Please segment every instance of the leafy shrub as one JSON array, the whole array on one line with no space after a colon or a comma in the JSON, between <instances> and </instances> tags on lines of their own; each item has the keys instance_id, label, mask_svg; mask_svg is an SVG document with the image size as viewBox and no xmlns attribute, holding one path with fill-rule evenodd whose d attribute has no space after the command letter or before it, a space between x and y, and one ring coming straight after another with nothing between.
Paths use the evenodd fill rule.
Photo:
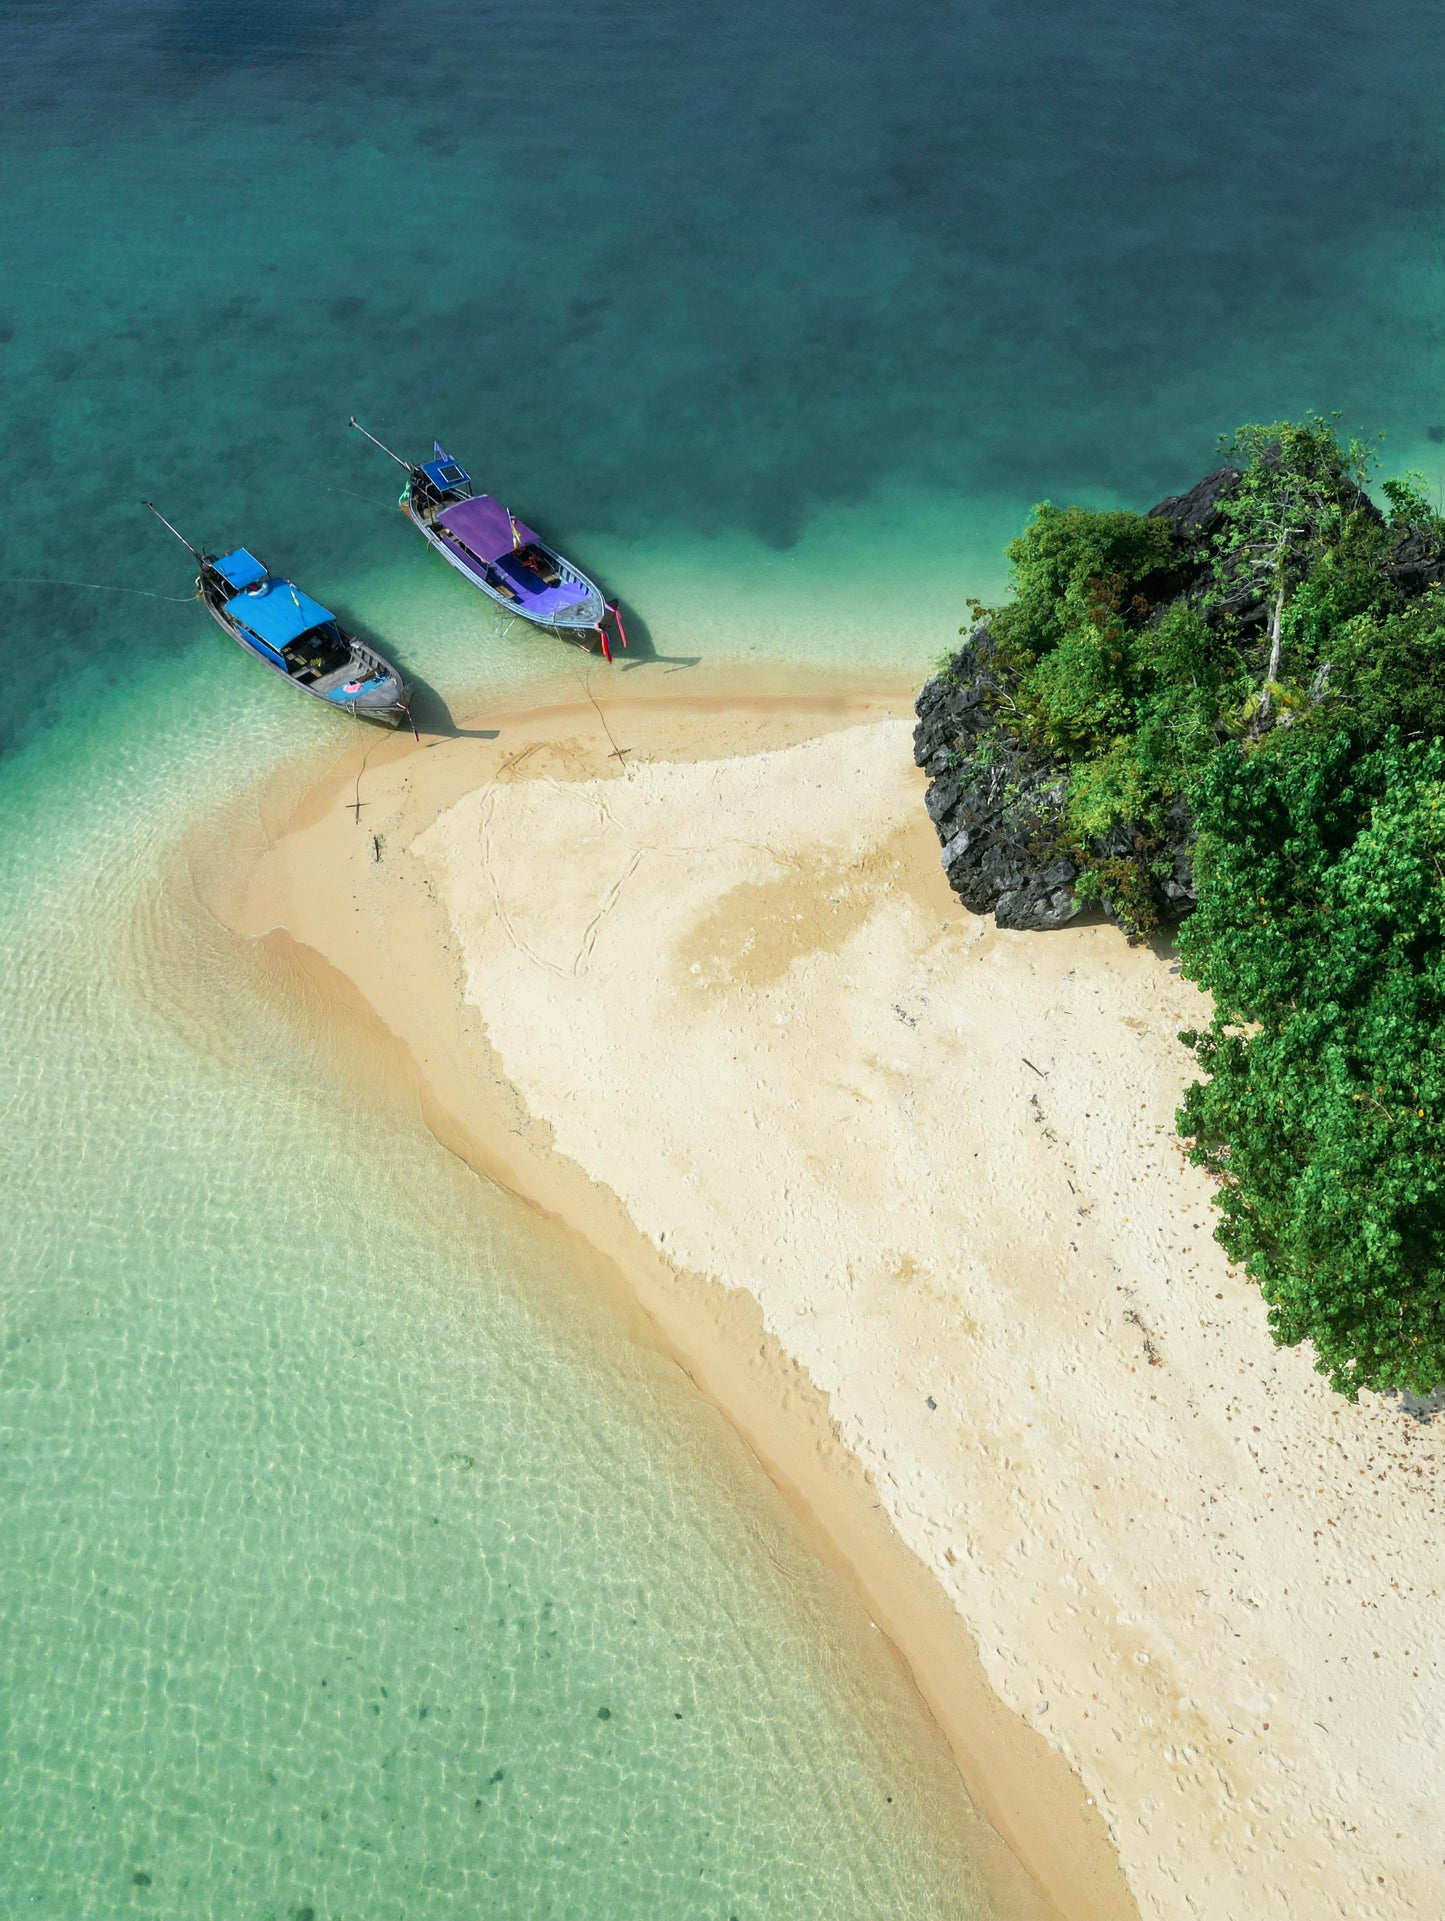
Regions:
<instances>
[{"instance_id":1,"label":"leafy shrub","mask_svg":"<svg viewBox=\"0 0 1445 1921\"><path fill-rule=\"evenodd\" d=\"M1199 907L1179 935L1185 972L1214 997L1214 1016L1204 1033L1185 1035L1211 1078L1190 1088L1178 1118L1195 1158L1220 1179L1221 1243L1262 1286L1276 1338L1285 1345L1312 1340L1321 1370L1351 1398L1363 1387L1427 1392L1445 1376L1445 1164L1439 1133L1445 1118L1445 745L1392 740L1363 757L1348 734L1337 733L1306 751L1219 754L1197 784Z\"/></svg>"},{"instance_id":2,"label":"leafy shrub","mask_svg":"<svg viewBox=\"0 0 1445 1921\"><path fill-rule=\"evenodd\" d=\"M1165 521L1042 504L1010 551L1015 597L989 616L1011 695L996 724L1057 762L1068 779L1062 831L1084 897L1105 898L1136 937L1156 923L1150 861L1172 843L1181 796L1195 816L1197 908L1179 935L1184 971L1215 999L1208 1028L1184 1036L1209 1076L1188 1090L1178 1124L1219 1184L1220 1242L1260 1283L1278 1342L1313 1342L1319 1367L1337 1389L1431 1389L1445 1376L1445 887L1445 588L1406 592L1395 558L1445 557L1445 527L1417 475L1383 483L1383 514L1365 496L1369 451L1317 418L1241 429L1225 450L1240 475L1207 553L1180 554Z\"/></svg>"},{"instance_id":3,"label":"leafy shrub","mask_svg":"<svg viewBox=\"0 0 1445 1921\"><path fill-rule=\"evenodd\" d=\"M1173 558L1171 533L1165 523L1128 511L1095 512L1079 507L1060 508L1046 501L1037 506L1028 529L1008 547L1014 591L1011 603L993 616L992 625L1004 658L1020 668L1045 658L1069 633L1094 621L1112 582L1120 592L1170 568Z\"/></svg>"}]
</instances>

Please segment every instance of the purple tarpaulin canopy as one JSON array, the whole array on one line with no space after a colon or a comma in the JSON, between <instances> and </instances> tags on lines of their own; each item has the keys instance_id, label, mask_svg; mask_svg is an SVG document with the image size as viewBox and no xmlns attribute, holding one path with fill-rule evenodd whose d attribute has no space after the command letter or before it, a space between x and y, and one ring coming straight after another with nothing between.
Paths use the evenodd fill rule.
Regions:
<instances>
[{"instance_id":1,"label":"purple tarpaulin canopy","mask_svg":"<svg viewBox=\"0 0 1445 1921\"><path fill-rule=\"evenodd\" d=\"M514 543L511 520L505 507L490 496L480 495L448 506L436 515L436 524L445 528L478 559L493 561L513 551ZM539 536L518 520L517 533L521 544L533 543Z\"/></svg>"}]
</instances>

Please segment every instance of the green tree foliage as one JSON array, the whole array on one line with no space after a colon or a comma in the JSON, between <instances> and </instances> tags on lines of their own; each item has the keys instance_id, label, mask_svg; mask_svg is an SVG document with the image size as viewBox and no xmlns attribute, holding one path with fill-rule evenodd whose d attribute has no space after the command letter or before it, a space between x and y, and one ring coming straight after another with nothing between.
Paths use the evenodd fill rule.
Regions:
<instances>
[{"instance_id":1,"label":"green tree foliage","mask_svg":"<svg viewBox=\"0 0 1445 1921\"><path fill-rule=\"evenodd\" d=\"M1124 821L1165 833L1164 808L1213 747L1220 661L1196 608L1177 599L1174 544L1167 522L1133 513L1061 508L1040 504L1027 531L1009 547L1015 598L991 616L991 626L1010 677L1015 708L1005 723L1065 765L1071 776L1066 820L1087 891L1105 889L1125 906L1136 892L1130 924L1146 932L1154 918L1148 894L1117 864L1091 852L1091 842Z\"/></svg>"},{"instance_id":2,"label":"green tree foliage","mask_svg":"<svg viewBox=\"0 0 1445 1921\"><path fill-rule=\"evenodd\" d=\"M1425 1392L1445 1378L1445 906L1445 590L1402 586L1401 557L1445 554L1445 528L1417 474L1382 483L1383 511L1368 500L1369 451L1313 418L1242 429L1224 449L1239 475L1208 551L1179 552L1164 521L1043 504L1010 551L1015 597L989 617L1008 685L997 725L1058 762L1069 776L1063 833L1081 871L1080 892L1105 893L1133 934L1151 932L1154 910L1146 862L1120 856L1110 831L1127 827L1133 848L1168 850L1181 803L1194 812L1197 908L1179 936L1185 973L1214 997L1214 1019L1186 1038L1209 1077L1191 1088L1178 1118L1195 1157L1219 1179L1220 1242L1260 1283L1280 1343L1313 1342L1319 1367L1341 1392L1394 1388Z\"/></svg>"},{"instance_id":3,"label":"green tree foliage","mask_svg":"<svg viewBox=\"0 0 1445 1921\"><path fill-rule=\"evenodd\" d=\"M1227 741L1257 741L1275 727L1352 725L1363 745L1389 729L1431 726L1445 690L1445 594L1409 601L1387 569L1400 538L1414 531L1439 544L1445 533L1417 474L1383 484L1389 514L1376 510L1363 490L1371 455L1357 440L1341 445L1329 421L1243 427L1222 449L1241 475L1208 554L1205 580L1182 592L1177 553L1166 522L1133 513L1042 505L1009 550L1014 590L1011 602L988 617L1010 680L1012 705L999 722L1063 764L1070 775L1065 825L1086 894L1107 892L1135 935L1152 934L1158 922L1147 884L1135 876L1132 898L1118 860L1098 844L1120 826L1163 846L1172 803Z\"/></svg>"},{"instance_id":4,"label":"green tree foliage","mask_svg":"<svg viewBox=\"0 0 1445 1921\"><path fill-rule=\"evenodd\" d=\"M1329 673L1328 685L1319 692L1312 723L1327 730L1345 724L1362 745L1380 742L1392 728L1409 737L1438 733L1445 722L1445 590L1438 588L1396 611L1359 615L1338 626L1319 650Z\"/></svg>"},{"instance_id":5,"label":"green tree foliage","mask_svg":"<svg viewBox=\"0 0 1445 1921\"><path fill-rule=\"evenodd\" d=\"M1363 757L1343 732L1281 752L1222 751L1197 783L1199 907L1179 935L1185 972L1214 997L1214 1017L1205 1032L1185 1036L1211 1078L1190 1088L1179 1118L1193 1157L1219 1177L1223 1247L1259 1281L1280 1343L1313 1342L1321 1371L1351 1398L1362 1387L1427 1392L1445 1376L1445 803L1445 746L1438 740L1389 743Z\"/></svg>"},{"instance_id":6,"label":"green tree foliage","mask_svg":"<svg viewBox=\"0 0 1445 1921\"><path fill-rule=\"evenodd\" d=\"M1059 508L1046 501L1038 506L1028 529L1008 548L1014 591L1012 602L995 616L995 635L1021 665L1042 660L1080 627L1092 625L1103 600L1171 566L1174 557L1169 529L1164 523L1128 511L1096 512L1078 507Z\"/></svg>"}]
</instances>

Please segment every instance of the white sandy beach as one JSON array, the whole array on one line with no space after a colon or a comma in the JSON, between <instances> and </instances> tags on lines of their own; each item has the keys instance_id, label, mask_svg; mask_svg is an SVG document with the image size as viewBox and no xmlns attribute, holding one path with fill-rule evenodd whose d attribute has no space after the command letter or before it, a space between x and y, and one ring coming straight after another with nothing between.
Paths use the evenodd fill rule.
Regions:
<instances>
[{"instance_id":1,"label":"white sandy beach","mask_svg":"<svg viewBox=\"0 0 1445 1921\"><path fill-rule=\"evenodd\" d=\"M595 1190L632 1223L638 1272L702 1278L755 1300L763 1328L813 1385L901 1540L940 1583L1000 1700L1075 1770L1082 1804L1077 1844L1053 1785L1031 1818L1017 1773L990 1800L988 1753L962 1758L972 1785L1063 1914L1127 1914L1120 1884L1087 1858L1089 1821L1102 1816L1138 1912L1150 1917L1435 1915L1445 1881L1445 1705L1435 1432L1394 1403L1343 1404L1296 1354L1272 1349L1257 1295L1214 1246L1206 1180L1184 1160L1171 1120L1192 1065L1175 1036L1201 1008L1170 962L1098 925L1043 936L1001 933L962 911L942 881L903 704L888 698L672 702L663 723L638 696L606 702L620 759L586 703L477 720L499 738L392 744L366 770L366 812L347 814L356 754L283 819L251 882L242 922L253 935L279 929L348 978L405 1044L429 1100L454 1124L509 1135L494 1169L630 1266L626 1234L576 1197ZM949 1688L938 1643L906 1651L930 1700Z\"/></svg>"}]
</instances>

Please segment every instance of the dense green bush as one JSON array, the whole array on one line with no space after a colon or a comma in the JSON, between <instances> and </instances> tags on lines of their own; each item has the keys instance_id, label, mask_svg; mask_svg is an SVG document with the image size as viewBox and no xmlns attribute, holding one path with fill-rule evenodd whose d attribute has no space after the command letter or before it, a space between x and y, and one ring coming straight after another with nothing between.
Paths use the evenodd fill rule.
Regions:
<instances>
[{"instance_id":1,"label":"dense green bush","mask_svg":"<svg viewBox=\"0 0 1445 1921\"><path fill-rule=\"evenodd\" d=\"M1204 563L1205 577L1184 590L1167 522L1132 513L1041 506L1010 552L1014 597L989 617L1014 703L1000 722L1064 764L1070 775L1067 820L1087 891L1107 860L1091 844L1125 823L1165 833L1165 809L1227 741L1257 738L1276 726L1357 724L1362 743L1396 724L1407 732L1436 724L1445 694L1445 595L1411 602L1387 569L1402 536L1413 529L1438 540L1442 527L1414 476L1384 484L1389 516L1376 511L1361 488L1370 462L1357 442L1342 447L1327 421L1242 428L1224 451L1242 474ZM1131 931L1153 931L1147 902Z\"/></svg>"},{"instance_id":2,"label":"dense green bush","mask_svg":"<svg viewBox=\"0 0 1445 1921\"><path fill-rule=\"evenodd\" d=\"M1164 520L1043 505L1010 550L1015 597L989 616L1008 688L996 724L1061 764L1069 775L1064 830L1086 892L1105 892L1135 936L1153 931L1148 877L1100 842L1116 827L1167 853L1183 801L1194 816L1197 908L1179 936L1185 973L1214 997L1209 1027L1184 1037L1210 1078L1191 1087L1178 1118L1193 1155L1219 1179L1220 1242L1260 1283L1280 1343L1313 1342L1319 1367L1342 1392L1395 1388L1427 1392L1445 1372L1445 928L1445 591L1404 563L1445 554L1445 527L1415 476L1382 484L1383 511L1365 494L1368 454L1315 419L1241 430L1225 451L1241 475L1204 550L1180 551Z\"/></svg>"},{"instance_id":3,"label":"dense green bush","mask_svg":"<svg viewBox=\"0 0 1445 1921\"><path fill-rule=\"evenodd\" d=\"M1445 746L1438 740L1388 743L1363 756L1345 731L1273 752L1222 751L1196 783L1198 908L1179 934L1185 973L1214 997L1214 1017L1205 1032L1184 1036L1211 1078L1190 1088L1179 1118L1193 1155L1220 1178L1221 1243L1260 1283L1280 1342L1313 1341L1321 1371L1348 1394L1362 1386L1426 1392L1445 1376L1445 1164L1440 1137L1445 1098Z\"/></svg>"},{"instance_id":4,"label":"dense green bush","mask_svg":"<svg viewBox=\"0 0 1445 1921\"><path fill-rule=\"evenodd\" d=\"M1149 931L1153 915L1145 886L1131 915L1127 874L1090 844L1125 821L1165 833L1164 809L1215 746L1221 658L1194 604L1166 598L1172 590L1173 542L1167 522L1127 512L1096 513L1042 503L1025 533L1009 549L1015 597L989 618L1015 704L1002 723L1064 765L1070 775L1066 816L1085 893L1109 888L1134 932Z\"/></svg>"}]
</instances>

